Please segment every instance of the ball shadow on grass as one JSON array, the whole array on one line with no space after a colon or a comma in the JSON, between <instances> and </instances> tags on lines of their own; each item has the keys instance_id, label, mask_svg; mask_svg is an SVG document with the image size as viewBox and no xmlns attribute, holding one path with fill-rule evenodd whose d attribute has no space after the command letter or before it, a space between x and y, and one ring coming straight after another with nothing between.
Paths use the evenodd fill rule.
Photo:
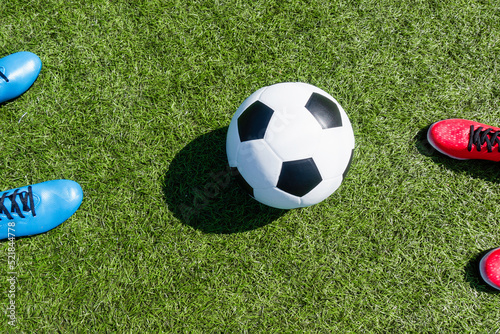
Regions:
<instances>
[{"instance_id":1,"label":"ball shadow on grass","mask_svg":"<svg viewBox=\"0 0 500 334\"><path fill-rule=\"evenodd\" d=\"M447 156L434 149L427 139L427 134L429 127L427 127L418 132L414 139L416 147L420 153L431 158L436 164L441 165L460 174L463 173L467 174L475 178L480 178L492 182L500 183L500 163L483 160L458 160Z\"/></svg>"},{"instance_id":2,"label":"ball shadow on grass","mask_svg":"<svg viewBox=\"0 0 500 334\"><path fill-rule=\"evenodd\" d=\"M248 195L237 182L235 172L229 169L225 151L225 146L227 126L200 136L186 146L174 157L164 178L163 189L167 205L176 217L189 226L207 233L218 233L225 234L249 231L266 225L274 221L286 213L286 210L281 210L268 207L259 203Z\"/></svg>"}]
</instances>

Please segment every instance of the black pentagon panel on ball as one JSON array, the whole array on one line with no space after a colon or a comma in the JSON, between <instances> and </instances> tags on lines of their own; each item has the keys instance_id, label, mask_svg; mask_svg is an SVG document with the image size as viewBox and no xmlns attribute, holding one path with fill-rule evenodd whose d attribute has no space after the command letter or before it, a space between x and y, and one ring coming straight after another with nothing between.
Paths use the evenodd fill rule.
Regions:
<instances>
[{"instance_id":1,"label":"black pentagon panel on ball","mask_svg":"<svg viewBox=\"0 0 500 334\"><path fill-rule=\"evenodd\" d=\"M300 197L304 196L317 186L322 180L320 173L312 157L307 159L283 162L281 173L278 180L277 187L278 188L290 194Z\"/></svg>"},{"instance_id":2,"label":"black pentagon panel on ball","mask_svg":"<svg viewBox=\"0 0 500 334\"><path fill-rule=\"evenodd\" d=\"M342 126L342 120L340 111L338 107L335 102L325 96L317 93L313 93L304 107L309 110L319 123L323 129L327 129Z\"/></svg>"},{"instance_id":3,"label":"black pentagon panel on ball","mask_svg":"<svg viewBox=\"0 0 500 334\"><path fill-rule=\"evenodd\" d=\"M274 111L270 107L259 101L257 101L252 104L239 116L238 121L238 130L241 142L259 139L263 139L268 125Z\"/></svg>"}]
</instances>

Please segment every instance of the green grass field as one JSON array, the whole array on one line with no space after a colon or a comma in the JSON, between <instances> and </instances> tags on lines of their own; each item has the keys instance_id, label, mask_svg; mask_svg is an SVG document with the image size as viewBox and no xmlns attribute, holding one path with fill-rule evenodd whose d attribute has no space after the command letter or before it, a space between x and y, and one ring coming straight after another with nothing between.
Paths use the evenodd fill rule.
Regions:
<instances>
[{"instance_id":1,"label":"green grass field","mask_svg":"<svg viewBox=\"0 0 500 334\"><path fill-rule=\"evenodd\" d=\"M0 244L0 332L47 333L117 332L121 333L176 332L203 333L380 333L393 332L494 333L500 331L500 297L481 282L476 271L477 259L485 250L500 246L499 164L474 161L455 161L433 151L425 140L426 127L443 118L465 118L500 126L500 7L496 1L477 0L243 1L194 1L20 0L1 2L0 57L22 50L34 52L42 58L43 68L34 86L18 99L0 105L0 191L59 178L78 181L86 194L81 207L67 222L45 234L16 240L16 326L8 324L8 241ZM266 208L246 195L226 170L225 135L233 114L244 99L260 87L287 81L307 82L326 90L342 104L352 123L356 138L355 156L349 175L337 192L317 206L288 211ZM216 184L213 196L199 195Z\"/></svg>"}]
</instances>

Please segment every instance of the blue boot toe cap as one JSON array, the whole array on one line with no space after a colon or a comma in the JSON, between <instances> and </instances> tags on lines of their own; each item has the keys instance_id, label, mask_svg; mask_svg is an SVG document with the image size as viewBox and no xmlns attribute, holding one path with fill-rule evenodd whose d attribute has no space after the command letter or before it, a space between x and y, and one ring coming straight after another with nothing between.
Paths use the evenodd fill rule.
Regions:
<instances>
[{"instance_id":1,"label":"blue boot toe cap","mask_svg":"<svg viewBox=\"0 0 500 334\"><path fill-rule=\"evenodd\" d=\"M81 187L77 182L69 180L53 180L2 192L0 194L0 239L4 239L12 236L19 237L38 234L46 232L61 224L75 213L81 205L83 197L83 192Z\"/></svg>"},{"instance_id":2,"label":"blue boot toe cap","mask_svg":"<svg viewBox=\"0 0 500 334\"><path fill-rule=\"evenodd\" d=\"M28 90L38 77L42 67L42 63L40 59L36 54L25 51L12 54L0 59L0 103L16 98Z\"/></svg>"}]
</instances>

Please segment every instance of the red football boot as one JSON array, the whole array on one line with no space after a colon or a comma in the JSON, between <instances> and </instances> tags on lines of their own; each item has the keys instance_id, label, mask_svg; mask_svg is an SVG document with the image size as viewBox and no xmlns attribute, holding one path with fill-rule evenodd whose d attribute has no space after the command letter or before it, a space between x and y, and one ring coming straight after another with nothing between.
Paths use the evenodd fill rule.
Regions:
<instances>
[{"instance_id":1,"label":"red football boot","mask_svg":"<svg viewBox=\"0 0 500 334\"><path fill-rule=\"evenodd\" d=\"M480 262L480 274L484 281L492 287L496 289L500 290L500 247L492 250L485 255L483 257Z\"/></svg>"},{"instance_id":2,"label":"red football boot","mask_svg":"<svg viewBox=\"0 0 500 334\"><path fill-rule=\"evenodd\" d=\"M429 143L438 151L450 157L461 160L472 159L478 159L496 161L500 161L500 128L495 127L472 121L461 119L447 119L435 123L431 125L428 131L427 136Z\"/></svg>"}]
</instances>

